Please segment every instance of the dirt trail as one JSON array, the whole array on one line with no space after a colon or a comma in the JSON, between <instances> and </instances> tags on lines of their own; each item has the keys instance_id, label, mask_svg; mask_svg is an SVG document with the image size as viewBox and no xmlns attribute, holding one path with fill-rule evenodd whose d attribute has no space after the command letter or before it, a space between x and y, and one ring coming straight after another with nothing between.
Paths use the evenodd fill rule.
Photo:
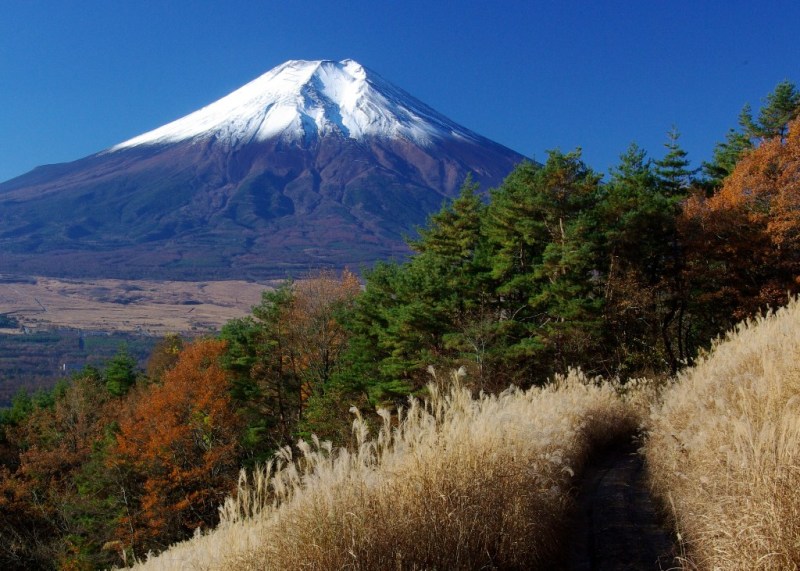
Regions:
<instances>
[{"instance_id":1,"label":"dirt trail","mask_svg":"<svg viewBox=\"0 0 800 571\"><path fill-rule=\"evenodd\" d=\"M614 443L594 457L586 471L577 498L576 510L569 528L570 537L566 541L565 567L567 571L653 571L673 569L676 550L671 534L665 527L647 486L643 461L632 440Z\"/></svg>"}]
</instances>

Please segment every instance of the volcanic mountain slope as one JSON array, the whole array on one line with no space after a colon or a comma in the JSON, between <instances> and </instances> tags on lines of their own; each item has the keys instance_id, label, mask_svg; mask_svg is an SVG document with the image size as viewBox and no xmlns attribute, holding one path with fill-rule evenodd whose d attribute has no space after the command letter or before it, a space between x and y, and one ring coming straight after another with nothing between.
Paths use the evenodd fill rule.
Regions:
<instances>
[{"instance_id":1,"label":"volcanic mountain slope","mask_svg":"<svg viewBox=\"0 0 800 571\"><path fill-rule=\"evenodd\" d=\"M321 266L353 266L407 253L403 239L448 197L455 194L468 172L485 188L498 184L523 157L517 153L461 127L352 60L334 61L289 61L203 109L99 153L70 163L40 167L0 185L0 267L7 272L63 276L139 277L189 279L274 277Z\"/></svg>"}]
</instances>

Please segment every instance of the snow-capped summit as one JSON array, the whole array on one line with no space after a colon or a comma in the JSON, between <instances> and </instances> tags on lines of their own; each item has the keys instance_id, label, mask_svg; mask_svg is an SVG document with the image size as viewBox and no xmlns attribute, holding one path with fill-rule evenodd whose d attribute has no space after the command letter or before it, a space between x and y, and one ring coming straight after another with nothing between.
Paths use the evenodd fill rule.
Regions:
<instances>
[{"instance_id":1,"label":"snow-capped summit","mask_svg":"<svg viewBox=\"0 0 800 571\"><path fill-rule=\"evenodd\" d=\"M463 128L352 60L336 61L288 61L203 109L106 150L69 163L43 166L0 185L0 266L4 272L37 275L175 279L274 278L322 267L360 267L380 259L403 257L409 252L406 240L448 198L454 197L468 174L485 190L499 183L524 156Z\"/></svg>"},{"instance_id":2,"label":"snow-capped summit","mask_svg":"<svg viewBox=\"0 0 800 571\"><path fill-rule=\"evenodd\" d=\"M407 93L384 80L355 61L347 59L340 62L325 60L312 61L292 60L278 66L223 98L189 115L115 146L112 151L135 146L171 143L192 139L214 138L232 146L278 138L285 140L305 142L331 134L358 140L368 137L404 139L427 147L433 140L455 137L475 139L476 135L451 121Z\"/></svg>"}]
</instances>

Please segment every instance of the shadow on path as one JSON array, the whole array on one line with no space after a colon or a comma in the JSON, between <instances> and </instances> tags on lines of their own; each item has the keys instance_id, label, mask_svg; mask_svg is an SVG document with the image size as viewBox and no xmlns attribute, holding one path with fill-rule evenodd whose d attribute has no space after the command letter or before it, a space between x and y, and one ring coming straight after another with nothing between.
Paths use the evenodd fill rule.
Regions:
<instances>
[{"instance_id":1,"label":"shadow on path","mask_svg":"<svg viewBox=\"0 0 800 571\"><path fill-rule=\"evenodd\" d=\"M564 571L658 571L678 568L674 562L677 550L671 534L664 526L663 518L652 499L647 485L644 464L632 440L628 439L612 444L592 458L585 472L576 500L576 506L565 543Z\"/></svg>"}]
</instances>

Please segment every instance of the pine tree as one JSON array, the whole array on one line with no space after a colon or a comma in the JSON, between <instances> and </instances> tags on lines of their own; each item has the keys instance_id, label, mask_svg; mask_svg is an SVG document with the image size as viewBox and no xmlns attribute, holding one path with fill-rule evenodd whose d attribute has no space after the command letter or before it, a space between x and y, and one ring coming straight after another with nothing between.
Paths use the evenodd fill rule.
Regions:
<instances>
[{"instance_id":1,"label":"pine tree","mask_svg":"<svg viewBox=\"0 0 800 571\"><path fill-rule=\"evenodd\" d=\"M486 254L486 241L481 224L487 208L478 194L479 185L468 176L462 187L458 197L443 206L441 210L429 218L427 226L419 230L420 238L410 244L419 254L409 265L434 273L438 280L431 286L440 290L438 294L431 292L443 305L439 308L447 315L445 319L449 322L463 318L465 313L481 305L489 280L489 264Z\"/></svg>"},{"instance_id":2,"label":"pine tree","mask_svg":"<svg viewBox=\"0 0 800 571\"><path fill-rule=\"evenodd\" d=\"M716 144L713 152L712 161L702 163L702 169L706 179L705 183L713 190L718 189L726 178L732 173L736 164L745 152L752 149L753 145L750 139L747 135L730 128L726 136L725 141Z\"/></svg>"},{"instance_id":3,"label":"pine tree","mask_svg":"<svg viewBox=\"0 0 800 571\"><path fill-rule=\"evenodd\" d=\"M593 255L594 248L592 220L588 214L596 202L599 191L599 176L586 166L578 150L567 154L552 150L544 166L521 164L492 195L486 218L486 233L491 250L492 275L497 281L495 292L503 318L497 323L500 357L507 369L517 368L521 382L544 380L552 371L581 363L574 357L593 343L597 313L596 297L590 291L595 287Z\"/></svg>"},{"instance_id":4,"label":"pine tree","mask_svg":"<svg viewBox=\"0 0 800 571\"><path fill-rule=\"evenodd\" d=\"M227 347L220 360L223 367L232 373L231 394L242 410L247 427L245 446L256 461L266 458L278 448L292 442L292 432L300 416L302 406L301 397L301 381L296 361L289 351L288 324L285 317L290 311L293 299L291 282L286 282L274 290L263 292L261 303L253 308L252 316L230 321L223 327L220 337L227 342Z\"/></svg>"},{"instance_id":5,"label":"pine tree","mask_svg":"<svg viewBox=\"0 0 800 571\"><path fill-rule=\"evenodd\" d=\"M105 383L108 390L113 396L121 396L127 393L136 381L137 376L136 367L136 361L129 353L126 346L122 345L118 351L109 362L104 372Z\"/></svg>"},{"instance_id":6,"label":"pine tree","mask_svg":"<svg viewBox=\"0 0 800 571\"><path fill-rule=\"evenodd\" d=\"M524 163L518 166L491 196L491 202L487 211L486 234L492 248L492 276L503 282L501 293L508 296L508 301L525 303L528 296L527 292L534 268L540 264L546 247L552 242L560 242L566 240L566 228L578 213L589 207L595 198L599 178L581 159L580 149L566 154L559 151L550 151L546 164L540 167L530 163Z\"/></svg>"},{"instance_id":7,"label":"pine tree","mask_svg":"<svg viewBox=\"0 0 800 571\"><path fill-rule=\"evenodd\" d=\"M604 187L603 198L597 209L601 220L598 224L604 234L605 246L609 256L639 266L650 279L660 272L657 267L663 260L662 250L667 242L669 220L674 218L674 208L670 208L669 201L660 190L659 181L651 161L644 150L633 143L621 157L619 165L611 170L609 183Z\"/></svg>"},{"instance_id":8,"label":"pine tree","mask_svg":"<svg viewBox=\"0 0 800 571\"><path fill-rule=\"evenodd\" d=\"M788 133L788 123L798 116L800 112L800 93L792 82L785 80L778 84L774 90L766 96L764 103L759 113L758 121L754 121L750 106L746 105L740 115L740 123L743 128L745 135L752 139L768 139L779 136L782 142Z\"/></svg>"},{"instance_id":9,"label":"pine tree","mask_svg":"<svg viewBox=\"0 0 800 571\"><path fill-rule=\"evenodd\" d=\"M672 313L678 300L675 294L676 253L676 234L675 219L678 209L676 201L663 193L651 161L643 150L634 144L621 156L619 165L613 170L597 210L599 232L604 236L604 325L608 346L604 353L609 362L610 373L625 375L638 374L645 370L659 370L669 358L666 343L673 344L669 337L665 338L662 326L666 316Z\"/></svg>"},{"instance_id":10,"label":"pine tree","mask_svg":"<svg viewBox=\"0 0 800 571\"><path fill-rule=\"evenodd\" d=\"M627 187L634 186L642 188L650 188L654 187L655 177L652 166L652 162L647 156L647 152L641 148L635 142L630 144L628 148L620 157L620 163L610 171L611 179L610 183L620 187L625 186Z\"/></svg>"},{"instance_id":11,"label":"pine tree","mask_svg":"<svg viewBox=\"0 0 800 571\"><path fill-rule=\"evenodd\" d=\"M680 197L685 195L693 182L693 176L697 171L688 168L691 162L687 159L688 153L680 147L678 140L681 135L674 125L667 134L669 140L664 144L668 152L662 159L655 161L655 172L658 181L665 195L672 197Z\"/></svg>"},{"instance_id":12,"label":"pine tree","mask_svg":"<svg viewBox=\"0 0 800 571\"><path fill-rule=\"evenodd\" d=\"M470 261L477 249L480 238L481 219L485 207L478 193L479 186L469 174L460 190L459 196L443 206L441 210L429 218L427 225L419 230L419 239L409 242L412 249L419 253L429 253L439 256L450 263L459 264Z\"/></svg>"}]
</instances>

